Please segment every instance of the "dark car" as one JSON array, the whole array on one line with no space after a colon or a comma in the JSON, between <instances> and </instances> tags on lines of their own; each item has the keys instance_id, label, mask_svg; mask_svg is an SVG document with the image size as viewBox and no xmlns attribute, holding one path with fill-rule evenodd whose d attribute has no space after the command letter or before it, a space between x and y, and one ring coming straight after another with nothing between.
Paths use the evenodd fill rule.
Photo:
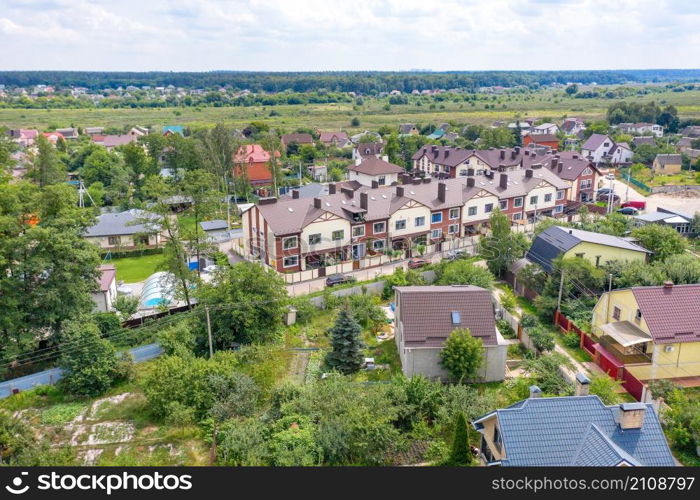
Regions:
<instances>
[{"instance_id":1,"label":"dark car","mask_svg":"<svg viewBox=\"0 0 700 500\"><path fill-rule=\"evenodd\" d=\"M611 196L609 192L608 193L602 194L598 194L597 199L597 201L608 202L611 198L613 202L617 202L621 199L620 198L619 196L613 193Z\"/></svg>"},{"instance_id":2,"label":"dark car","mask_svg":"<svg viewBox=\"0 0 700 500\"><path fill-rule=\"evenodd\" d=\"M408 262L408 268L410 269L414 269L422 267L428 264L426 260L421 258L411 258Z\"/></svg>"},{"instance_id":3,"label":"dark car","mask_svg":"<svg viewBox=\"0 0 700 500\"><path fill-rule=\"evenodd\" d=\"M597 195L599 196L603 195L607 195L610 193L611 189L609 188L602 188L597 191Z\"/></svg>"},{"instance_id":4,"label":"dark car","mask_svg":"<svg viewBox=\"0 0 700 500\"><path fill-rule=\"evenodd\" d=\"M352 282L356 281L354 277L338 273L339 274L334 274L326 278L326 285L328 287L344 283Z\"/></svg>"},{"instance_id":5,"label":"dark car","mask_svg":"<svg viewBox=\"0 0 700 500\"><path fill-rule=\"evenodd\" d=\"M624 215L638 215L638 211L635 207L629 206L621 208L619 210L618 208L617 212Z\"/></svg>"}]
</instances>

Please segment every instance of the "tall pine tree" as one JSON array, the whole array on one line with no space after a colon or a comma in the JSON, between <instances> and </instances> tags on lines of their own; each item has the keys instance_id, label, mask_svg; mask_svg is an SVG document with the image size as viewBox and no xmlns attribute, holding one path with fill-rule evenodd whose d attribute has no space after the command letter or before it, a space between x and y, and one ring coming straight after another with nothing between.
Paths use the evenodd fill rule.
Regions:
<instances>
[{"instance_id":1,"label":"tall pine tree","mask_svg":"<svg viewBox=\"0 0 700 500\"><path fill-rule=\"evenodd\" d=\"M361 339L361 327L347 307L342 308L334 325L330 330L331 336L332 351L326 356L326 362L329 367L337 370L344 374L349 374L358 371L363 361L363 356L362 351L364 345Z\"/></svg>"}]
</instances>

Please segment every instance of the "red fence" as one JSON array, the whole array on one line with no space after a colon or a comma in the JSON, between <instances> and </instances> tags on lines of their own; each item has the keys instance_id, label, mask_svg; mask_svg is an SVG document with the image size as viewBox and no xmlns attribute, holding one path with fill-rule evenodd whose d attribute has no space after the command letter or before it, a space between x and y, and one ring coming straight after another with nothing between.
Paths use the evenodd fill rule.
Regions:
<instances>
[{"instance_id":1,"label":"red fence","mask_svg":"<svg viewBox=\"0 0 700 500\"><path fill-rule=\"evenodd\" d=\"M623 368L622 373L622 386L638 401L642 401L644 395L645 389L645 385L639 380L630 373L627 369Z\"/></svg>"}]
</instances>

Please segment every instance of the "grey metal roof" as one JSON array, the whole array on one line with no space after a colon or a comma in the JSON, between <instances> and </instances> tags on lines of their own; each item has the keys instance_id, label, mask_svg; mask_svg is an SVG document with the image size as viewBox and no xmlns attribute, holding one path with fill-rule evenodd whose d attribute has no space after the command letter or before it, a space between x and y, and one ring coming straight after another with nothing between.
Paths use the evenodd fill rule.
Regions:
<instances>
[{"instance_id":1,"label":"grey metal roof","mask_svg":"<svg viewBox=\"0 0 700 500\"><path fill-rule=\"evenodd\" d=\"M205 231L209 231L224 230L228 229L228 225L227 221L218 219L220 220L203 221L199 223L201 228Z\"/></svg>"},{"instance_id":2,"label":"grey metal roof","mask_svg":"<svg viewBox=\"0 0 700 500\"><path fill-rule=\"evenodd\" d=\"M656 414L651 405L641 405L646 411L642 428L621 430L619 422L620 405L605 406L596 395L546 398L533 398L525 400L518 406L496 410L506 456L500 463L505 466L604 466L615 465L624 460L634 465L653 466L674 466L675 462Z\"/></svg>"},{"instance_id":3,"label":"grey metal roof","mask_svg":"<svg viewBox=\"0 0 700 500\"><path fill-rule=\"evenodd\" d=\"M540 265L548 271L552 271L552 261L561 254L566 252L582 242L587 242L647 253L651 253L644 248L623 238L611 235L558 226L552 226L541 233L536 237L526 255L527 258Z\"/></svg>"},{"instance_id":4,"label":"grey metal roof","mask_svg":"<svg viewBox=\"0 0 700 500\"><path fill-rule=\"evenodd\" d=\"M129 235L140 233L150 233L160 231L159 227L155 222L146 224L140 223L140 221L146 218L156 221L158 216L152 213L137 209L132 209L127 211L116 213L107 213L98 216L96 224L86 229L84 236L91 237Z\"/></svg>"}]
</instances>

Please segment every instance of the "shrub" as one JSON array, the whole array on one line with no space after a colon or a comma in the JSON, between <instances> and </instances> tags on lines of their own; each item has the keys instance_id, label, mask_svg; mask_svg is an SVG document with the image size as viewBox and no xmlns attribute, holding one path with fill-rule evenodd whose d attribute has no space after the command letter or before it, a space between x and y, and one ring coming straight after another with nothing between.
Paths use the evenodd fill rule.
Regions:
<instances>
[{"instance_id":1,"label":"shrub","mask_svg":"<svg viewBox=\"0 0 700 500\"><path fill-rule=\"evenodd\" d=\"M580 345L580 338L578 334L573 332L571 333L565 334L563 340L564 345L570 348L578 348Z\"/></svg>"},{"instance_id":2,"label":"shrub","mask_svg":"<svg viewBox=\"0 0 700 500\"><path fill-rule=\"evenodd\" d=\"M538 324L538 320L536 316L529 314L524 314L522 317L521 322L520 322L522 327L526 328L530 328L535 326Z\"/></svg>"},{"instance_id":3,"label":"shrub","mask_svg":"<svg viewBox=\"0 0 700 500\"><path fill-rule=\"evenodd\" d=\"M555 346L555 342L553 334L541 328L535 328L529 331L529 335L534 345L539 351L544 352L552 351Z\"/></svg>"},{"instance_id":4,"label":"shrub","mask_svg":"<svg viewBox=\"0 0 700 500\"><path fill-rule=\"evenodd\" d=\"M501 319L496 321L496 324L498 329L504 338L508 338L511 339L516 337L515 332L508 321Z\"/></svg>"},{"instance_id":5,"label":"shrub","mask_svg":"<svg viewBox=\"0 0 700 500\"><path fill-rule=\"evenodd\" d=\"M515 310L517 302L516 297L511 288L507 286L503 287L503 292L500 296L500 302L505 310L511 313Z\"/></svg>"},{"instance_id":6,"label":"shrub","mask_svg":"<svg viewBox=\"0 0 700 500\"><path fill-rule=\"evenodd\" d=\"M648 383L649 390L651 391L652 397L653 399L657 399L662 398L665 400L667 400L673 391L679 387L670 380L666 379L659 379L657 380L653 380Z\"/></svg>"}]
</instances>

